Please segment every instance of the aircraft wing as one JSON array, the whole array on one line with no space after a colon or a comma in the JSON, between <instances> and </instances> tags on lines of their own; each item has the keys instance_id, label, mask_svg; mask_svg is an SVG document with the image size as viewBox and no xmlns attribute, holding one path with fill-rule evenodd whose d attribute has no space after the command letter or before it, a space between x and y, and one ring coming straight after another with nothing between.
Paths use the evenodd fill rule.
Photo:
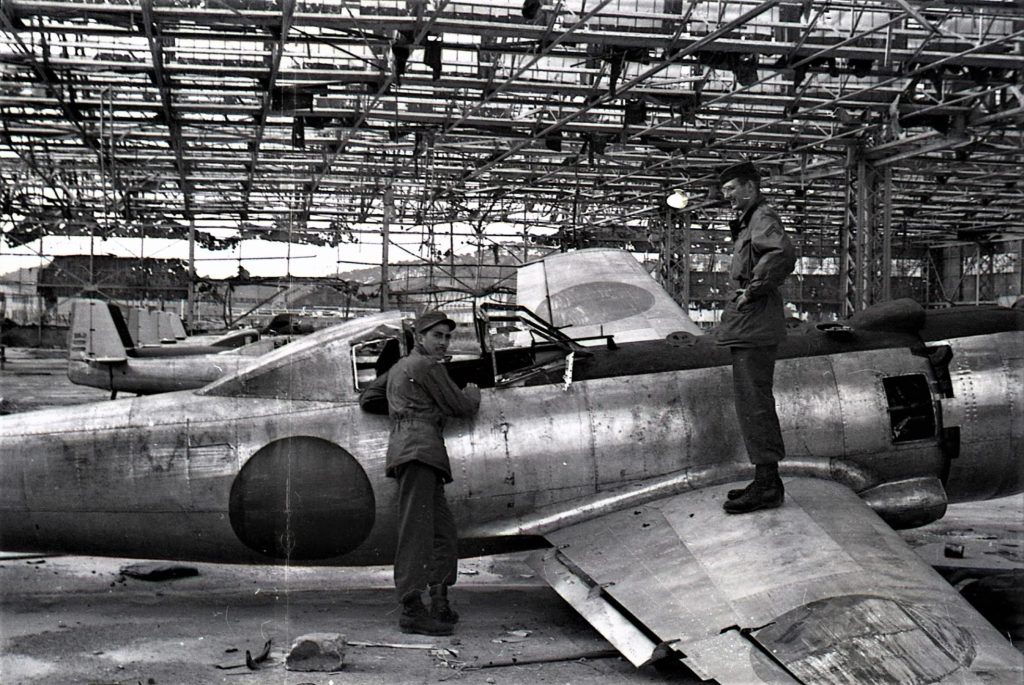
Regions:
<instances>
[{"instance_id":1,"label":"aircraft wing","mask_svg":"<svg viewBox=\"0 0 1024 685\"><path fill-rule=\"evenodd\" d=\"M787 481L787 500L782 508L731 517L721 510L726 485L688 492L594 518L544 535L554 546L535 555L531 562L541 575L627 658L638 666L675 650L699 677L723 683L856 683L1023 682L1024 657L847 487L830 481L802 478Z\"/></svg>"}]
</instances>

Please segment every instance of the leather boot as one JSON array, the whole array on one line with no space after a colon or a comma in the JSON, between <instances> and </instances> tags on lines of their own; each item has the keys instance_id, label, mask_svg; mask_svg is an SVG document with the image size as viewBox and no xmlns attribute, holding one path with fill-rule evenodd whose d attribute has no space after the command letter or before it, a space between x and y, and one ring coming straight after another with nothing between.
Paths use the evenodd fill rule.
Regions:
<instances>
[{"instance_id":1,"label":"leather boot","mask_svg":"<svg viewBox=\"0 0 1024 685\"><path fill-rule=\"evenodd\" d=\"M754 485L753 481L743 488L735 489L730 489L727 493L727 500L734 500L742 496Z\"/></svg>"},{"instance_id":2,"label":"leather boot","mask_svg":"<svg viewBox=\"0 0 1024 685\"><path fill-rule=\"evenodd\" d=\"M452 635L453 631L453 625L439 620L431 616L418 594L411 594L402 599L402 610L399 621L400 628L403 633L409 633L436 636Z\"/></svg>"},{"instance_id":3,"label":"leather boot","mask_svg":"<svg viewBox=\"0 0 1024 685\"><path fill-rule=\"evenodd\" d=\"M738 496L732 497L732 492L727 493L728 500L723 505L724 510L730 514L738 514L751 512L762 509L775 508L781 506L784 500L784 485L778 474L778 464L758 464L756 468L755 479L748 487L742 490Z\"/></svg>"},{"instance_id":4,"label":"leather boot","mask_svg":"<svg viewBox=\"0 0 1024 685\"><path fill-rule=\"evenodd\" d=\"M459 615L450 606L447 595L448 586L443 584L429 585L429 593L431 601L430 606L430 616L444 623L453 624L459 622Z\"/></svg>"},{"instance_id":5,"label":"leather boot","mask_svg":"<svg viewBox=\"0 0 1024 685\"><path fill-rule=\"evenodd\" d=\"M755 482L760 479L763 484L778 484L781 488L781 480L778 473L778 464L763 464L755 466L755 480L743 488L737 489L730 489L727 493L727 500L734 500L741 497L754 486Z\"/></svg>"}]
</instances>

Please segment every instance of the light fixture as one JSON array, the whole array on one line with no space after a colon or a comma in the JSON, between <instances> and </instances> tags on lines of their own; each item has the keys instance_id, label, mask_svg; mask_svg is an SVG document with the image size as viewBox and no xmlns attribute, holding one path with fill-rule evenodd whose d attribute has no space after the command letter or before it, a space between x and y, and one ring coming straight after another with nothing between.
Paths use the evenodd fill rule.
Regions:
<instances>
[{"instance_id":1,"label":"light fixture","mask_svg":"<svg viewBox=\"0 0 1024 685\"><path fill-rule=\"evenodd\" d=\"M672 191L672 193L667 196L666 203L671 207L675 209L682 209L686 207L689 200L688 196L684 193L683 189L677 188Z\"/></svg>"}]
</instances>

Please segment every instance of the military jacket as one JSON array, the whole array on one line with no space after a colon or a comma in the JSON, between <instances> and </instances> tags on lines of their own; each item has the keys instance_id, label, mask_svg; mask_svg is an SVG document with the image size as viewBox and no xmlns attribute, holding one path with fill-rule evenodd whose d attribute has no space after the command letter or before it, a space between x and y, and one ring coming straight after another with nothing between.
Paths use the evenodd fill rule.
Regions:
<instances>
[{"instance_id":1,"label":"military jacket","mask_svg":"<svg viewBox=\"0 0 1024 685\"><path fill-rule=\"evenodd\" d=\"M784 231L779 216L761 197L732 225L734 245L730 274L751 300L742 307L737 307L735 295L726 305L717 334L717 344L732 347L753 347L777 345L785 338L786 332L784 309L780 288L795 266L795 249Z\"/></svg>"},{"instance_id":2,"label":"military jacket","mask_svg":"<svg viewBox=\"0 0 1024 685\"><path fill-rule=\"evenodd\" d=\"M409 355L399 360L387 372L387 397L389 414L393 420L386 460L386 475L395 478L397 467L410 461L420 461L435 468L443 474L445 482L452 482L451 468L443 437L445 418L451 416L473 416L478 408L478 403L471 401L453 381L442 364L429 356L418 345Z\"/></svg>"}]
</instances>

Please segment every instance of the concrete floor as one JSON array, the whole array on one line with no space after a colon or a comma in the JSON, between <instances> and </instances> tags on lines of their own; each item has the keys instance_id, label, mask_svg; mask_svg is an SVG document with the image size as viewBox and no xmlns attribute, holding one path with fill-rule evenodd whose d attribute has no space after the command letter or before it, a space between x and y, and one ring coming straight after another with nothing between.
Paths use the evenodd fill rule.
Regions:
<instances>
[{"instance_id":1,"label":"concrete floor","mask_svg":"<svg viewBox=\"0 0 1024 685\"><path fill-rule=\"evenodd\" d=\"M212 682L263 685L434 683L452 680L471 684L698 682L682 674L635 668L616 656L568 659L560 662L481 668L488 663L578 656L609 650L609 645L530 570L517 555L462 561L453 600L463 617L455 636L433 639L399 633L389 568L323 569L187 564L199 572L192 577L153 583L123 576L120 569L134 560L87 557L34 557L0 555L0 682L5 685L84 684L204 685ZM1024 495L993 502L952 506L945 519L903 535L929 561L961 583L979 573L1024 568ZM107 392L70 385L65 378L61 353L8 349L6 366L0 373L0 410L6 413L105 400ZM284 655L294 637L311 632L343 632L349 641L371 644L350 647L345 670L334 674L288 672L283 667ZM245 650L257 654L269 638L270 657L257 672L245 668ZM964 545L964 560L949 559L942 553L947 545Z\"/></svg>"},{"instance_id":2,"label":"concrete floor","mask_svg":"<svg viewBox=\"0 0 1024 685\"><path fill-rule=\"evenodd\" d=\"M549 683L662 682L662 675L653 669L637 670L619 657L474 670L486 662L591 653L609 649L609 645L547 587L534 580L516 559L464 561L459 585L453 591L453 601L463 618L454 637L432 638L399 633L389 569L297 569L188 564L200 572L195 577L153 583L121 576L120 568L132 560L80 557L0 559L3 655L0 659L0 681L7 685L56 683L185 684L234 683L258 685L431 683L457 679L467 683ZM350 646L345 669L337 674L287 672L283 666L285 653L295 637L312 632L342 633L351 641L423 647ZM258 672L245 668L245 650L255 654L271 639L271 657ZM215 666L237 666L224 671Z\"/></svg>"}]
</instances>

